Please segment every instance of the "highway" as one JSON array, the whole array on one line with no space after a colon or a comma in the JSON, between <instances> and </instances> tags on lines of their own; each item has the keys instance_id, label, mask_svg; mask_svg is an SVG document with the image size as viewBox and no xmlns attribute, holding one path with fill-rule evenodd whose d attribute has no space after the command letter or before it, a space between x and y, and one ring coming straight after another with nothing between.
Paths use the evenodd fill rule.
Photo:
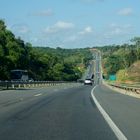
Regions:
<instances>
[{"instance_id":1,"label":"highway","mask_svg":"<svg viewBox=\"0 0 140 140\"><path fill-rule=\"evenodd\" d=\"M52 87L48 88L11 91L6 91L0 92L0 97L1 101L0 106L0 140L94 140L92 139L99 140L116 140L116 137L102 116L91 98L91 92L92 86L86 86L77 84L79 85L74 85L70 87L59 86L54 88Z\"/></svg>"},{"instance_id":2,"label":"highway","mask_svg":"<svg viewBox=\"0 0 140 140\"><path fill-rule=\"evenodd\" d=\"M88 74L94 71L95 76L94 81L95 81L93 86L80 84L81 83L64 84L60 85L36 88L0 91L0 140L118 140L140 140L140 134L139 132L140 128L140 108L140 100L123 94L118 93L110 89L102 84L101 61L100 53L96 53L96 58L89 68ZM107 115L102 115L102 113L99 109L98 104L100 105ZM119 130L114 130L114 126L111 126L112 122L113 122ZM106 116L111 119L111 123L106 120ZM93 97L93 96L97 99L98 105ZM123 137L117 132L120 131Z\"/></svg>"},{"instance_id":3,"label":"highway","mask_svg":"<svg viewBox=\"0 0 140 140\"><path fill-rule=\"evenodd\" d=\"M127 138L129 140L139 140L140 138L140 131L139 133L140 127L140 120L139 122L140 116L140 99L139 99L116 92L103 85L100 85L96 87L94 91L94 94L96 98L100 104L109 115L114 122L119 128Z\"/></svg>"},{"instance_id":4,"label":"highway","mask_svg":"<svg viewBox=\"0 0 140 140\"><path fill-rule=\"evenodd\" d=\"M119 130L122 133L123 137L123 138L118 137L119 139L138 140L140 139L140 132L139 134L140 126L140 120L139 122L140 114L140 100L136 98L125 95L110 89L103 84L102 83L102 79L101 60L101 54L98 50L98 52L96 52L95 66L95 80L96 88L94 88L94 92L93 93L98 102Z\"/></svg>"}]
</instances>

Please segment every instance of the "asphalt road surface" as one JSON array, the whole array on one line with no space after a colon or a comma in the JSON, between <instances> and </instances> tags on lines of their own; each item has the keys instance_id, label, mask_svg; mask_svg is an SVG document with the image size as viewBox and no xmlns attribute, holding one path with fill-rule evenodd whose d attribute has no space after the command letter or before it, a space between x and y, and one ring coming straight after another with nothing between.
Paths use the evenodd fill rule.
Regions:
<instances>
[{"instance_id":1,"label":"asphalt road surface","mask_svg":"<svg viewBox=\"0 0 140 140\"><path fill-rule=\"evenodd\" d=\"M96 98L100 104L109 115L115 123L127 138L129 140L140 140L140 99L139 99L126 95L116 92L103 85L99 85L94 91L94 94Z\"/></svg>"},{"instance_id":2,"label":"asphalt road surface","mask_svg":"<svg viewBox=\"0 0 140 140\"><path fill-rule=\"evenodd\" d=\"M65 86L35 89L20 90L10 91L1 91L0 94L0 140L115 140L117 139L113 132L104 119L98 110L96 106L91 98L91 92L92 86L86 86L77 84L70 86Z\"/></svg>"}]
</instances>

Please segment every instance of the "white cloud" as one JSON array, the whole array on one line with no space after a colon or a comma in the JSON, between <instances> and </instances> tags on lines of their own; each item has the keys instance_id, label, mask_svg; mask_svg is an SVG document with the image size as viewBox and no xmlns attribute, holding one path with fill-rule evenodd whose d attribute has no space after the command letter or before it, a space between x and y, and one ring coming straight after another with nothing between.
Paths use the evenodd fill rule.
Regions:
<instances>
[{"instance_id":1,"label":"white cloud","mask_svg":"<svg viewBox=\"0 0 140 140\"><path fill-rule=\"evenodd\" d=\"M25 34L29 32L29 28L25 26L21 26L23 27L20 27L19 32L23 34Z\"/></svg>"},{"instance_id":2,"label":"white cloud","mask_svg":"<svg viewBox=\"0 0 140 140\"><path fill-rule=\"evenodd\" d=\"M77 36L73 35L69 37L64 41L68 42L72 42L76 40L77 40Z\"/></svg>"},{"instance_id":3,"label":"white cloud","mask_svg":"<svg viewBox=\"0 0 140 140\"><path fill-rule=\"evenodd\" d=\"M133 26L130 24L118 25L114 23L112 23L109 27L108 31L107 32L106 34L105 32L105 38L110 38L114 36L118 36L127 35L131 33L132 32Z\"/></svg>"},{"instance_id":4,"label":"white cloud","mask_svg":"<svg viewBox=\"0 0 140 140\"><path fill-rule=\"evenodd\" d=\"M130 24L119 25L115 23L113 23L108 26L113 29L114 28L118 28L119 27L120 28L129 29L134 27Z\"/></svg>"},{"instance_id":5,"label":"white cloud","mask_svg":"<svg viewBox=\"0 0 140 140\"><path fill-rule=\"evenodd\" d=\"M73 28L74 26L74 24L72 23L60 21L56 23L55 26L56 28L65 29Z\"/></svg>"},{"instance_id":6,"label":"white cloud","mask_svg":"<svg viewBox=\"0 0 140 140\"><path fill-rule=\"evenodd\" d=\"M36 43L40 40L36 37L32 37L31 40L31 42Z\"/></svg>"},{"instance_id":7,"label":"white cloud","mask_svg":"<svg viewBox=\"0 0 140 140\"><path fill-rule=\"evenodd\" d=\"M76 33L75 35L71 35L65 38L64 42L74 42L78 40L79 38L79 37Z\"/></svg>"},{"instance_id":8,"label":"white cloud","mask_svg":"<svg viewBox=\"0 0 140 140\"><path fill-rule=\"evenodd\" d=\"M89 34L93 32L92 27L88 26L89 27L87 27L82 31L78 33L81 35Z\"/></svg>"},{"instance_id":9,"label":"white cloud","mask_svg":"<svg viewBox=\"0 0 140 140\"><path fill-rule=\"evenodd\" d=\"M34 16L44 17L48 16L52 16L53 15L53 11L50 9L42 11L32 14Z\"/></svg>"},{"instance_id":10,"label":"white cloud","mask_svg":"<svg viewBox=\"0 0 140 140\"><path fill-rule=\"evenodd\" d=\"M30 31L29 27L27 25L23 24L16 24L11 27L11 28L15 33L22 34L28 34Z\"/></svg>"},{"instance_id":11,"label":"white cloud","mask_svg":"<svg viewBox=\"0 0 140 140\"><path fill-rule=\"evenodd\" d=\"M57 32L66 30L74 28L76 26L72 23L68 22L58 21L57 23L51 26L47 27L44 31L46 33L56 33Z\"/></svg>"},{"instance_id":12,"label":"white cloud","mask_svg":"<svg viewBox=\"0 0 140 140\"><path fill-rule=\"evenodd\" d=\"M87 38L92 37L88 35L91 34L93 32L92 27L88 26L86 27L81 31L73 31L72 34L68 35L70 36L65 36L64 42L74 43L75 41L75 43L79 41L80 39L80 43L83 39L84 36L84 38L87 37Z\"/></svg>"},{"instance_id":13,"label":"white cloud","mask_svg":"<svg viewBox=\"0 0 140 140\"><path fill-rule=\"evenodd\" d=\"M109 26L112 28L114 28L118 26L116 23L111 23Z\"/></svg>"},{"instance_id":14,"label":"white cloud","mask_svg":"<svg viewBox=\"0 0 140 140\"><path fill-rule=\"evenodd\" d=\"M131 8L123 8L125 9L120 9L122 10L118 11L118 15L124 16L128 16L133 14L133 9Z\"/></svg>"},{"instance_id":15,"label":"white cloud","mask_svg":"<svg viewBox=\"0 0 140 140\"><path fill-rule=\"evenodd\" d=\"M116 28L109 33L112 35L120 35L124 33L124 30L118 27L119 28Z\"/></svg>"}]
</instances>

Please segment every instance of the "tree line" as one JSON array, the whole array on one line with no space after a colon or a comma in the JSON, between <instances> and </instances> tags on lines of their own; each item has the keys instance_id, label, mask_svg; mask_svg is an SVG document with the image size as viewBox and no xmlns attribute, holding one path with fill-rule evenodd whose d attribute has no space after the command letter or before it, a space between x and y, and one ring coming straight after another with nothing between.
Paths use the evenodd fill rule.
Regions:
<instances>
[{"instance_id":1,"label":"tree line","mask_svg":"<svg viewBox=\"0 0 140 140\"><path fill-rule=\"evenodd\" d=\"M129 75L127 74L129 69L134 63L139 62L140 58L140 37L136 37L132 39L130 44L117 45L113 45L101 47L99 49L101 50L102 54L103 64L104 72L106 76L107 80L109 77L109 75L115 75L119 73L122 76L124 75L119 72L121 72L127 75L129 80ZM140 80L140 77L139 78Z\"/></svg>"},{"instance_id":2,"label":"tree line","mask_svg":"<svg viewBox=\"0 0 140 140\"><path fill-rule=\"evenodd\" d=\"M29 43L25 43L20 37L16 38L14 34L9 30L7 29L4 21L0 19L0 80L10 80L10 71L14 69L17 69L28 70L29 76L35 80L48 80L53 81L51 80L60 81L74 81L80 78L84 70L92 58L92 55L88 48L84 49L63 49L59 47L56 48L56 49L48 47L34 47Z\"/></svg>"}]
</instances>

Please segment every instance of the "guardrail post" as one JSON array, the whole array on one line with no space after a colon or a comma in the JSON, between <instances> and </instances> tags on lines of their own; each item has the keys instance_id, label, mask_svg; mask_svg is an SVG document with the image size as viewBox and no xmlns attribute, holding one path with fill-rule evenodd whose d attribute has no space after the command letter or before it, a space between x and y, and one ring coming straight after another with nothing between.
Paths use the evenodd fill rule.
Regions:
<instances>
[{"instance_id":1,"label":"guardrail post","mask_svg":"<svg viewBox=\"0 0 140 140\"><path fill-rule=\"evenodd\" d=\"M14 83L13 85L12 83L12 89L16 88L15 87Z\"/></svg>"},{"instance_id":2,"label":"guardrail post","mask_svg":"<svg viewBox=\"0 0 140 140\"><path fill-rule=\"evenodd\" d=\"M28 88L35 87L42 87L45 86L43 87L50 86L56 86L61 84L62 85L66 85L67 83L68 82L58 81L36 81L29 83L31 82L23 81L3 81L5 82L0 82L0 86L3 88L8 90L10 88L14 89L24 87L22 88L30 87Z\"/></svg>"},{"instance_id":3,"label":"guardrail post","mask_svg":"<svg viewBox=\"0 0 140 140\"><path fill-rule=\"evenodd\" d=\"M9 88L9 84L7 80L6 82L6 88L8 91Z\"/></svg>"}]
</instances>

